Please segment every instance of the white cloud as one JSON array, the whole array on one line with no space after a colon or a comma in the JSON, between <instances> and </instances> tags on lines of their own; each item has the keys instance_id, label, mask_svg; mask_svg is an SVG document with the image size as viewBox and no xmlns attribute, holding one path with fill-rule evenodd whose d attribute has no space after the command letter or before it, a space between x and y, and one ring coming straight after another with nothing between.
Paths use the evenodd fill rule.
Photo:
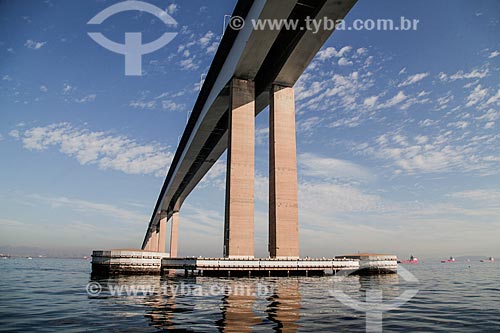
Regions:
<instances>
[{"instance_id":1,"label":"white cloud","mask_svg":"<svg viewBox=\"0 0 500 333\"><path fill-rule=\"evenodd\" d=\"M67 83L64 83L63 86L62 93L65 95L69 94L70 92L75 90L75 87L74 87Z\"/></svg>"},{"instance_id":2,"label":"white cloud","mask_svg":"<svg viewBox=\"0 0 500 333\"><path fill-rule=\"evenodd\" d=\"M11 228L24 227L25 225L25 224L17 220L8 219L0 218L0 226L2 226L2 228Z\"/></svg>"},{"instance_id":3,"label":"white cloud","mask_svg":"<svg viewBox=\"0 0 500 333\"><path fill-rule=\"evenodd\" d=\"M317 59L321 61L329 59L337 55L337 52L335 48L333 47L327 47L327 48L322 50L317 53Z\"/></svg>"},{"instance_id":4,"label":"white cloud","mask_svg":"<svg viewBox=\"0 0 500 333\"><path fill-rule=\"evenodd\" d=\"M96 94L90 94L80 98L76 98L75 101L77 103L85 103L93 101L96 99Z\"/></svg>"},{"instance_id":5,"label":"white cloud","mask_svg":"<svg viewBox=\"0 0 500 333\"><path fill-rule=\"evenodd\" d=\"M439 123L438 121L430 119L427 119L423 120L419 122L419 126L423 127L427 127L435 125Z\"/></svg>"},{"instance_id":6,"label":"white cloud","mask_svg":"<svg viewBox=\"0 0 500 333\"><path fill-rule=\"evenodd\" d=\"M386 166L399 171L395 174L404 173L412 175L426 173L441 173L453 171L463 173L473 171L476 176L494 174L498 173L498 161L487 157L495 153L495 148L500 137L489 135L474 136L464 139L467 132L452 130L445 131L441 131L436 135L419 135L410 140L406 136L399 134L391 135L385 135L378 139L364 145L360 145L359 149L362 153L389 162ZM448 123L447 126L459 129L465 129L471 125L464 120ZM427 119L422 123L434 123Z\"/></svg>"},{"instance_id":7,"label":"white cloud","mask_svg":"<svg viewBox=\"0 0 500 333\"><path fill-rule=\"evenodd\" d=\"M115 136L102 132L92 132L86 129L78 129L67 123L58 123L42 127L35 127L27 130L19 136L25 148L31 150L43 150L53 147L58 147L60 152L69 156L76 158L81 165L94 164L101 169L117 170L129 174L151 174L163 177L174 155L167 148L155 143L142 145L124 136Z\"/></svg>"},{"instance_id":8,"label":"white cloud","mask_svg":"<svg viewBox=\"0 0 500 333\"><path fill-rule=\"evenodd\" d=\"M24 45L26 47L30 49L38 50L39 49L43 47L47 42L38 42L31 40L27 40Z\"/></svg>"},{"instance_id":9,"label":"white cloud","mask_svg":"<svg viewBox=\"0 0 500 333\"><path fill-rule=\"evenodd\" d=\"M329 127L333 128L344 127L349 128L353 128L359 126L361 123L361 117L360 115L356 115L351 117L346 118L342 118L335 121L330 124Z\"/></svg>"},{"instance_id":10,"label":"white cloud","mask_svg":"<svg viewBox=\"0 0 500 333\"><path fill-rule=\"evenodd\" d=\"M448 125L448 127L454 127L458 129L464 129L468 127L469 125L470 124L466 121L457 121L455 122L450 122Z\"/></svg>"},{"instance_id":11,"label":"white cloud","mask_svg":"<svg viewBox=\"0 0 500 333\"><path fill-rule=\"evenodd\" d=\"M338 62L340 66L350 65L353 63L349 61L348 61L345 56L347 53L351 52L352 48L351 46L345 46L338 51L333 47L328 47L322 50L317 53L316 57L319 61L323 61L334 57L341 58ZM364 48L360 48L355 52L359 55L363 55L367 53L367 49Z\"/></svg>"},{"instance_id":12,"label":"white cloud","mask_svg":"<svg viewBox=\"0 0 500 333\"><path fill-rule=\"evenodd\" d=\"M406 80L399 84L398 87L402 87L411 85L420 81L429 76L429 73L420 73L413 75L409 76Z\"/></svg>"},{"instance_id":13,"label":"white cloud","mask_svg":"<svg viewBox=\"0 0 500 333\"><path fill-rule=\"evenodd\" d=\"M180 65L183 70L195 70L199 68L199 66L198 64L194 62L194 57L192 58L185 59L181 61L180 60Z\"/></svg>"},{"instance_id":14,"label":"white cloud","mask_svg":"<svg viewBox=\"0 0 500 333\"><path fill-rule=\"evenodd\" d=\"M214 34L212 31L208 31L206 34L199 39L199 43L203 48L207 46L211 42L215 35Z\"/></svg>"},{"instance_id":15,"label":"white cloud","mask_svg":"<svg viewBox=\"0 0 500 333\"><path fill-rule=\"evenodd\" d=\"M177 93L165 92L159 95L151 98L149 92L141 92L142 97L137 100L133 100L129 102L129 106L133 108L141 109L145 109L152 110L161 108L161 109L169 111L182 111L186 109L186 105L182 103L176 101L175 99L184 95L186 90L179 90Z\"/></svg>"},{"instance_id":16,"label":"white cloud","mask_svg":"<svg viewBox=\"0 0 500 333\"><path fill-rule=\"evenodd\" d=\"M376 104L378 100L378 96L373 96L366 98L363 103L364 105L365 106L371 108L375 107Z\"/></svg>"},{"instance_id":17,"label":"white cloud","mask_svg":"<svg viewBox=\"0 0 500 333\"><path fill-rule=\"evenodd\" d=\"M422 145L420 144L424 144L428 142L429 140L429 138L427 136L419 135L415 138L416 143Z\"/></svg>"},{"instance_id":18,"label":"white cloud","mask_svg":"<svg viewBox=\"0 0 500 333\"><path fill-rule=\"evenodd\" d=\"M401 103L407 99L407 97L403 91L399 91L396 95L383 104L383 106L381 107L388 108L389 108Z\"/></svg>"},{"instance_id":19,"label":"white cloud","mask_svg":"<svg viewBox=\"0 0 500 333\"><path fill-rule=\"evenodd\" d=\"M492 104L498 104L498 103L500 100L500 89L499 89L496 94L496 95L493 96L488 99L486 103L487 105Z\"/></svg>"},{"instance_id":20,"label":"white cloud","mask_svg":"<svg viewBox=\"0 0 500 333\"><path fill-rule=\"evenodd\" d=\"M343 66L348 66L353 64L353 62L348 60L344 57L343 57L338 61L338 65Z\"/></svg>"},{"instance_id":21,"label":"white cloud","mask_svg":"<svg viewBox=\"0 0 500 333\"><path fill-rule=\"evenodd\" d=\"M145 215L119 207L113 205L94 202L89 201L76 198L60 197L49 197L51 196L33 194L28 197L34 199L44 202L54 208L69 208L80 213L95 213L116 218L121 221L128 220L139 224L144 223L149 220L149 216Z\"/></svg>"},{"instance_id":22,"label":"white cloud","mask_svg":"<svg viewBox=\"0 0 500 333\"><path fill-rule=\"evenodd\" d=\"M185 105L174 102L170 100L163 100L161 101L162 109L170 111L180 111L184 109L185 107Z\"/></svg>"},{"instance_id":23,"label":"white cloud","mask_svg":"<svg viewBox=\"0 0 500 333\"><path fill-rule=\"evenodd\" d=\"M220 42L217 41L213 42L208 48L207 46L206 52L209 54L215 54L215 52L216 52L219 45L219 43Z\"/></svg>"},{"instance_id":24,"label":"white cloud","mask_svg":"<svg viewBox=\"0 0 500 333\"><path fill-rule=\"evenodd\" d=\"M152 109L156 108L156 101L152 100L153 101L148 101L138 100L136 101L130 101L129 104L130 107L142 109Z\"/></svg>"},{"instance_id":25,"label":"white cloud","mask_svg":"<svg viewBox=\"0 0 500 333\"><path fill-rule=\"evenodd\" d=\"M471 200L473 201L483 203L481 204L493 205L500 208L500 190L494 189L476 189L474 190L468 190L449 194L450 197L457 199Z\"/></svg>"},{"instance_id":26,"label":"white cloud","mask_svg":"<svg viewBox=\"0 0 500 333\"><path fill-rule=\"evenodd\" d=\"M481 79L485 77L489 74L489 72L488 68L481 70L475 69L470 72L465 72L461 70L450 76L446 74L441 72L439 75L439 79L442 81L453 81L467 79Z\"/></svg>"},{"instance_id":27,"label":"white cloud","mask_svg":"<svg viewBox=\"0 0 500 333\"><path fill-rule=\"evenodd\" d=\"M438 104L436 109L439 110L443 110L447 108L449 104L454 98L454 96L450 94L447 95L442 97L439 97L437 100L437 104Z\"/></svg>"},{"instance_id":28,"label":"white cloud","mask_svg":"<svg viewBox=\"0 0 500 333\"><path fill-rule=\"evenodd\" d=\"M320 215L323 220L325 216L331 217L342 213L365 212L383 211L384 209L382 200L378 196L364 193L364 192L352 186L334 184L323 181L318 183L312 182L304 182L299 185L299 204L302 215L311 217ZM307 221L308 225L314 225L319 222L312 219Z\"/></svg>"},{"instance_id":29,"label":"white cloud","mask_svg":"<svg viewBox=\"0 0 500 333\"><path fill-rule=\"evenodd\" d=\"M500 119L500 111L498 111L494 109L488 109L488 111L486 111L486 113L480 116L476 117L476 119L480 120L484 120L488 122L494 122L499 119Z\"/></svg>"},{"instance_id":30,"label":"white cloud","mask_svg":"<svg viewBox=\"0 0 500 333\"><path fill-rule=\"evenodd\" d=\"M268 143L269 139L269 127L264 127L262 128L257 128L255 131L255 141L256 145L263 145Z\"/></svg>"},{"instance_id":31,"label":"white cloud","mask_svg":"<svg viewBox=\"0 0 500 333\"><path fill-rule=\"evenodd\" d=\"M171 15L178 11L179 8L177 4L173 3L169 5L166 9L167 13Z\"/></svg>"},{"instance_id":32,"label":"white cloud","mask_svg":"<svg viewBox=\"0 0 500 333\"><path fill-rule=\"evenodd\" d=\"M468 107L473 106L480 102L481 101L487 96L488 90L487 88L482 89L482 87L479 83L467 98L466 100L467 100L466 106Z\"/></svg>"},{"instance_id":33,"label":"white cloud","mask_svg":"<svg viewBox=\"0 0 500 333\"><path fill-rule=\"evenodd\" d=\"M336 56L339 57L343 57L352 50L352 47L350 46L346 46L342 48L338 51L338 52Z\"/></svg>"},{"instance_id":34,"label":"white cloud","mask_svg":"<svg viewBox=\"0 0 500 333\"><path fill-rule=\"evenodd\" d=\"M352 162L333 158L329 158L310 153L303 153L298 155L299 174L310 177L316 177L326 179L337 179L360 180L364 180L371 179L372 177L369 171L362 167Z\"/></svg>"},{"instance_id":35,"label":"white cloud","mask_svg":"<svg viewBox=\"0 0 500 333\"><path fill-rule=\"evenodd\" d=\"M496 57L500 55L500 51L493 51L493 53L492 51L488 57L488 59L491 59Z\"/></svg>"},{"instance_id":36,"label":"white cloud","mask_svg":"<svg viewBox=\"0 0 500 333\"><path fill-rule=\"evenodd\" d=\"M220 157L217 161L210 169L205 175L200 182L200 186L210 185L220 190L224 190L226 184L225 179L227 164L226 160Z\"/></svg>"},{"instance_id":37,"label":"white cloud","mask_svg":"<svg viewBox=\"0 0 500 333\"><path fill-rule=\"evenodd\" d=\"M359 48L356 50L357 54L362 55L366 54L368 50L365 48Z\"/></svg>"},{"instance_id":38,"label":"white cloud","mask_svg":"<svg viewBox=\"0 0 500 333\"><path fill-rule=\"evenodd\" d=\"M10 136L17 139L20 137L20 134L18 130L12 130L9 132L9 136Z\"/></svg>"}]
</instances>

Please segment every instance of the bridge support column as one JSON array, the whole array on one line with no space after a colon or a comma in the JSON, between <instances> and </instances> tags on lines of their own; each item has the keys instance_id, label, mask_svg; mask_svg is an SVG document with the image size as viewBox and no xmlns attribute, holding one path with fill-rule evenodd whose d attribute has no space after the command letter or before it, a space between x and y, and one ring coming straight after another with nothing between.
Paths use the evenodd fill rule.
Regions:
<instances>
[{"instance_id":1,"label":"bridge support column","mask_svg":"<svg viewBox=\"0 0 500 333\"><path fill-rule=\"evenodd\" d=\"M162 253L165 252L166 243L167 219L168 218L164 217L159 220L158 234L158 244L157 246L158 252Z\"/></svg>"},{"instance_id":2,"label":"bridge support column","mask_svg":"<svg viewBox=\"0 0 500 333\"><path fill-rule=\"evenodd\" d=\"M153 238L152 233L149 237L149 238L146 243L145 247L142 249L145 251L152 251L152 236Z\"/></svg>"},{"instance_id":3,"label":"bridge support column","mask_svg":"<svg viewBox=\"0 0 500 333\"><path fill-rule=\"evenodd\" d=\"M158 233L155 229L152 233L147 246L147 250L153 252L158 252Z\"/></svg>"},{"instance_id":4,"label":"bridge support column","mask_svg":"<svg viewBox=\"0 0 500 333\"><path fill-rule=\"evenodd\" d=\"M228 144L226 186L225 220L224 231L224 257L254 257L254 163L255 121L255 93L254 82L235 78L231 81L230 92L230 99L228 133Z\"/></svg>"},{"instance_id":5,"label":"bridge support column","mask_svg":"<svg viewBox=\"0 0 500 333\"><path fill-rule=\"evenodd\" d=\"M271 257L299 257L298 210L298 192L296 148L295 104L293 88L274 85L271 92L270 109L270 150L269 173L269 252Z\"/></svg>"},{"instance_id":6,"label":"bridge support column","mask_svg":"<svg viewBox=\"0 0 500 333\"><path fill-rule=\"evenodd\" d=\"M178 213L177 211L173 213L171 221L171 225L170 246L170 257L174 258L177 257L178 253L178 229L179 215L179 211Z\"/></svg>"}]
</instances>

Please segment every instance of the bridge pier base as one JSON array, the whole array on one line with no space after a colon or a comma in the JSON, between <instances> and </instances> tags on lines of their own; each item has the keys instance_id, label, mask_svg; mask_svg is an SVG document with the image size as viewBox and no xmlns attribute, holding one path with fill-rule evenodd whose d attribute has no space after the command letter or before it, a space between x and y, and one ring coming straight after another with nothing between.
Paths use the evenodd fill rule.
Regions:
<instances>
[{"instance_id":1,"label":"bridge pier base","mask_svg":"<svg viewBox=\"0 0 500 333\"><path fill-rule=\"evenodd\" d=\"M254 178L255 122L255 87L252 81L233 78L230 85L230 103L229 110L228 139L225 216L224 233L224 257L254 257Z\"/></svg>"},{"instance_id":2,"label":"bridge pier base","mask_svg":"<svg viewBox=\"0 0 500 333\"><path fill-rule=\"evenodd\" d=\"M296 146L295 106L294 97L294 88L273 85L270 98L270 128L269 187L269 253L272 258L278 257L299 258L298 208L298 192Z\"/></svg>"}]
</instances>

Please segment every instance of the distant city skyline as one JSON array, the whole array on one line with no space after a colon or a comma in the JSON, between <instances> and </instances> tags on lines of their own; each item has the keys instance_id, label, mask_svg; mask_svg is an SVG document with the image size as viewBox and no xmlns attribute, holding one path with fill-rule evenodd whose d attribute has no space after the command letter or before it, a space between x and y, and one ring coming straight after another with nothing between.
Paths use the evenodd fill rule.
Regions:
<instances>
[{"instance_id":1,"label":"distant city skyline","mask_svg":"<svg viewBox=\"0 0 500 333\"><path fill-rule=\"evenodd\" d=\"M500 26L499 22L500 2L491 0L471 1L359 1L345 19L414 18L419 20L418 31L335 31L295 86L299 190L300 256L328 256L365 251L394 253L402 257L499 256L500 220ZM200 87L220 41L225 15L231 14L236 1L147 1L167 11L179 24L172 30L179 33L166 47L142 57L143 76L124 76L124 57L100 47L86 33L96 29L85 24L97 13L117 1L28 1L5 1L0 4L0 126L0 248L39 248L51 251L83 251L101 248L140 248L156 199ZM179 217L179 254L183 256L222 256L224 212L225 154L188 198ZM256 118L256 169L255 256L267 256L268 114L266 110ZM124 32L140 31L149 43L167 30L161 21L147 13L129 12L108 18L99 29L110 39L123 43Z\"/></svg>"}]
</instances>

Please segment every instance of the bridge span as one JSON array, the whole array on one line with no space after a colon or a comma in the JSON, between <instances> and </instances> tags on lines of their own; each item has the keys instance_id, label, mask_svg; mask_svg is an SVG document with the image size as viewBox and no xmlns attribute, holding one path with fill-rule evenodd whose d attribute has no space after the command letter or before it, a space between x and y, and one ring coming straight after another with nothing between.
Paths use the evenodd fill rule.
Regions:
<instances>
[{"instance_id":1,"label":"bridge span","mask_svg":"<svg viewBox=\"0 0 500 333\"><path fill-rule=\"evenodd\" d=\"M228 25L195 104L154 208L142 245L142 250L165 253L167 222L171 221L170 256L177 257L177 247L179 212L185 199L227 148L226 199L224 229L224 257L235 258L241 257L250 258L254 257L254 168L255 116L270 105L269 238L269 255L273 258L299 258L297 177L294 85L319 50L333 31L320 27L319 32L306 29L306 19L343 19L358 0L239 0L232 15L244 18L246 23L241 30L235 30ZM254 30L250 20L287 19L300 22L296 30Z\"/></svg>"}]
</instances>

